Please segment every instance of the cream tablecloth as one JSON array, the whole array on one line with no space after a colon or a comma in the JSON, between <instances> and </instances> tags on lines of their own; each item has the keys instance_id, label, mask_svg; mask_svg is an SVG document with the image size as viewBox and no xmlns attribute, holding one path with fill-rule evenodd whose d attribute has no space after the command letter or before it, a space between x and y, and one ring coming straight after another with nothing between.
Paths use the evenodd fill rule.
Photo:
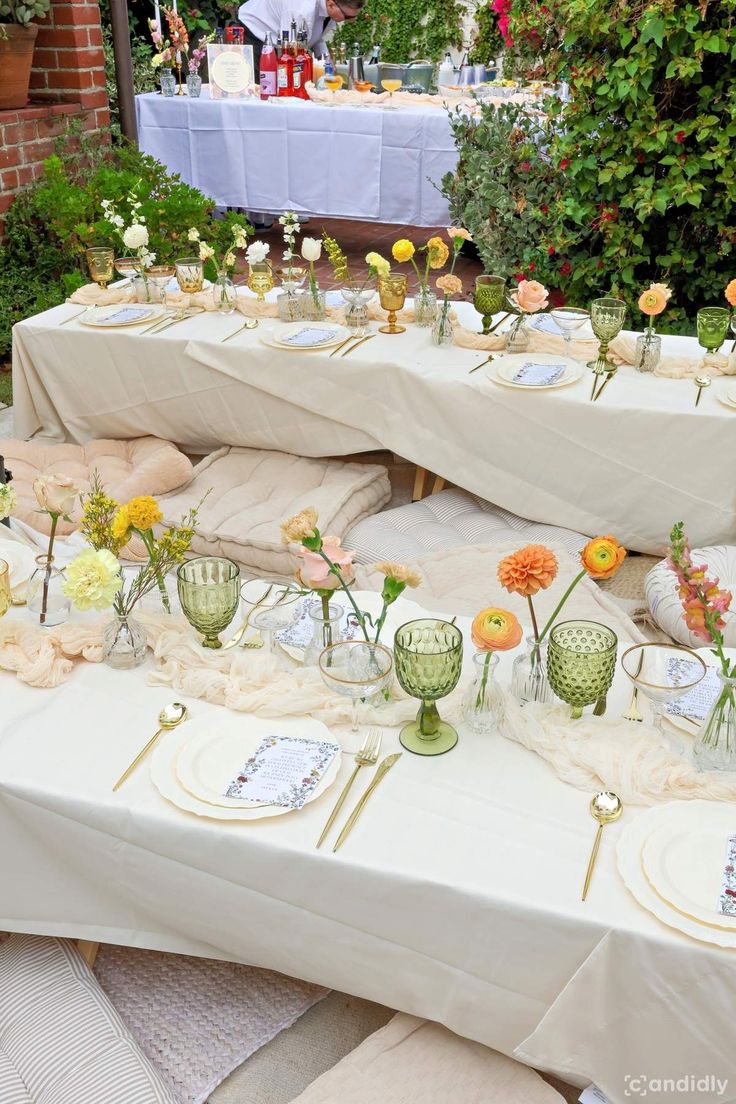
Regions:
<instances>
[{"instance_id":1,"label":"cream tablecloth","mask_svg":"<svg viewBox=\"0 0 736 1104\"><path fill-rule=\"evenodd\" d=\"M478 737L463 729L456 750L436 760L405 754L375 795L349 841L337 855L313 845L331 805L332 792L295 815L241 824L202 820L168 805L153 787L143 768L115 796L109 787L148 735L159 708L178 694L146 684L146 670L124 674L82 662L66 684L49 691L30 688L3 674L0 742L0 929L71 936L248 962L337 988L445 1024L457 1033L581 1083L594 1079L616 1104L627 1100L625 1074L674 1077L706 1073L731 1080L728 1093L680 1094L686 1104L736 1100L736 1070L732 1042L736 965L733 953L707 947L666 928L638 907L624 888L615 868L615 840L637 810L627 808L622 823L608 827L588 902L578 899L594 828L587 811L589 794L562 783L544 761L502 736ZM459 613L465 632L483 581L464 572L449 581L440 562L428 573L430 586L451 582L442 612ZM621 612L591 584L583 584L569 612L597 617L614 626L623 645L636 634ZM611 716L618 716L631 691L619 681L609 697ZM192 716L222 716L222 707L189 699ZM395 730L386 730L382 754L399 749ZM503 656L500 669L507 680L512 656Z\"/></svg>"},{"instance_id":2,"label":"cream tablecloth","mask_svg":"<svg viewBox=\"0 0 736 1104\"><path fill-rule=\"evenodd\" d=\"M736 386L733 378L716 378L696 410L693 381L652 377L623 366L598 403L589 402L590 375L563 389L530 393L495 385L480 371L468 373L484 354L457 347L439 350L431 344L428 331L411 325L403 336L378 335L348 357L275 350L259 340L270 322L222 343L242 322L241 316L198 315L157 335L90 329L75 320L59 325L81 308L67 303L14 326L13 373L16 434L82 442L101 437L133 437L148 433L174 441L190 452L206 452L225 444L283 450L307 456L341 455L384 447L521 516L589 533L614 532L630 549L660 553L673 522L682 518L696 544L733 543L736 533L736 412L720 404L717 395ZM699 355L695 339L665 337L666 348ZM479 319L470 304L458 304L458 313L468 327L479 329Z\"/></svg>"}]
</instances>

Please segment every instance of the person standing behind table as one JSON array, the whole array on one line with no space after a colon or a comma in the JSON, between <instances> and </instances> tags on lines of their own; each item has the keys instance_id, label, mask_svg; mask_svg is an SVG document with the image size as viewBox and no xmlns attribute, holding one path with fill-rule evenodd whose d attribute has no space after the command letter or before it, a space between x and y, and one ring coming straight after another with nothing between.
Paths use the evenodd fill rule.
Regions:
<instances>
[{"instance_id":1,"label":"person standing behind table","mask_svg":"<svg viewBox=\"0 0 736 1104\"><path fill-rule=\"evenodd\" d=\"M289 30L293 18L298 28L306 23L309 50L318 57L328 52L324 38L331 24L354 20L363 8L365 0L284 0L248 0L240 6L238 15L245 28L245 43L253 47L255 70L259 71L261 53L268 32L274 45L278 48L283 28Z\"/></svg>"}]
</instances>

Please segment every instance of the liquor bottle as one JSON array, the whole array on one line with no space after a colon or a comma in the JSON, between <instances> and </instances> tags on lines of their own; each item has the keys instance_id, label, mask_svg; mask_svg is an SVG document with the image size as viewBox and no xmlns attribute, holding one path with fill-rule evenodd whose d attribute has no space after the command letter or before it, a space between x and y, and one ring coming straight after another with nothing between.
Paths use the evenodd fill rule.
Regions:
<instances>
[{"instance_id":1,"label":"liquor bottle","mask_svg":"<svg viewBox=\"0 0 736 1104\"><path fill-rule=\"evenodd\" d=\"M261 55L259 71L260 75L261 99L269 99L277 95L278 85L278 60L269 31Z\"/></svg>"},{"instance_id":2,"label":"liquor bottle","mask_svg":"<svg viewBox=\"0 0 736 1104\"><path fill-rule=\"evenodd\" d=\"M345 65L347 62L346 44L342 41L339 46L339 61L341 65Z\"/></svg>"},{"instance_id":3,"label":"liquor bottle","mask_svg":"<svg viewBox=\"0 0 736 1104\"><path fill-rule=\"evenodd\" d=\"M282 41L281 52L278 60L277 79L277 95L281 97L293 96L293 77L294 59L289 48L288 31L284 30L282 33Z\"/></svg>"},{"instance_id":4,"label":"liquor bottle","mask_svg":"<svg viewBox=\"0 0 736 1104\"><path fill-rule=\"evenodd\" d=\"M291 34L289 44L289 50L292 56L293 61L292 74L292 96L299 98L307 98L304 88L305 83L304 79L303 62L301 56L301 48L298 33L296 27L296 21L292 17L291 26Z\"/></svg>"},{"instance_id":5,"label":"liquor bottle","mask_svg":"<svg viewBox=\"0 0 736 1104\"><path fill-rule=\"evenodd\" d=\"M296 92L296 67L299 66L301 73L301 98L305 99L309 98L305 85L313 80L313 61L307 45L307 35L306 26L299 33L297 55L295 61L295 94Z\"/></svg>"},{"instance_id":6,"label":"liquor bottle","mask_svg":"<svg viewBox=\"0 0 736 1104\"><path fill-rule=\"evenodd\" d=\"M380 61L380 54L381 48L380 44L374 44L373 47L371 56L369 60L368 64L373 65L378 65Z\"/></svg>"}]
</instances>

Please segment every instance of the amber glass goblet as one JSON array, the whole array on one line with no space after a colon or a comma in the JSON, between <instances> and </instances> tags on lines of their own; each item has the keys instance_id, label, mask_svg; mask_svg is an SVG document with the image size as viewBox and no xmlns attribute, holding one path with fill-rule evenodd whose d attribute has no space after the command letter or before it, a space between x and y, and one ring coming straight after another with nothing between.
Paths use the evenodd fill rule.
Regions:
<instances>
[{"instance_id":1,"label":"amber glass goblet","mask_svg":"<svg viewBox=\"0 0 736 1104\"><path fill-rule=\"evenodd\" d=\"M85 254L91 278L104 290L113 278L115 268L114 263L115 259L114 250L102 247L94 247L86 249Z\"/></svg>"},{"instance_id":2,"label":"amber glass goblet","mask_svg":"<svg viewBox=\"0 0 736 1104\"><path fill-rule=\"evenodd\" d=\"M406 332L406 327L397 323L397 312L404 307L407 289L407 276L394 272L390 272L385 275L379 277L378 284L381 307L388 312L388 324L379 328L379 332L389 334L397 334Z\"/></svg>"}]
</instances>

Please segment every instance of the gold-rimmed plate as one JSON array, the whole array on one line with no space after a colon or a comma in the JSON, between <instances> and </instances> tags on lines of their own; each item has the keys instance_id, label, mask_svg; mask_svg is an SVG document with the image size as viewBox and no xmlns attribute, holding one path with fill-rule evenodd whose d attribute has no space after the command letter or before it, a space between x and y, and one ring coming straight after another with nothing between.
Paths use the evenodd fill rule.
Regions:
<instances>
[{"instance_id":1,"label":"gold-rimmed plate","mask_svg":"<svg viewBox=\"0 0 736 1104\"><path fill-rule=\"evenodd\" d=\"M163 314L163 306L132 303L122 303L113 305L92 307L77 319L83 325L96 328L122 328L140 325L152 321Z\"/></svg>"},{"instance_id":2,"label":"gold-rimmed plate","mask_svg":"<svg viewBox=\"0 0 736 1104\"><path fill-rule=\"evenodd\" d=\"M556 389L567 386L577 381L582 375L583 366L579 362L565 356L542 353L525 353L521 354L508 354L495 358L483 368L487 377L494 382L503 386L532 393L540 391ZM564 369L560 377L552 383L542 384L532 384L516 382L515 377L525 365L530 363L555 365L564 364Z\"/></svg>"},{"instance_id":3,"label":"gold-rimmed plate","mask_svg":"<svg viewBox=\"0 0 736 1104\"><path fill-rule=\"evenodd\" d=\"M678 812L648 837L642 850L642 866L649 882L660 897L680 913L700 923L736 933L736 916L730 916L717 912L717 907L726 858L726 847L729 836L736 834L736 817L731 807L714 805L713 811L708 813L708 823L702 824L702 814L697 818Z\"/></svg>"},{"instance_id":4,"label":"gold-rimmed plate","mask_svg":"<svg viewBox=\"0 0 736 1104\"><path fill-rule=\"evenodd\" d=\"M310 351L331 348L346 340L352 333L347 327L332 322L316 323L306 322L287 323L264 332L260 336L262 343L282 350L287 349L291 351Z\"/></svg>"}]
</instances>

